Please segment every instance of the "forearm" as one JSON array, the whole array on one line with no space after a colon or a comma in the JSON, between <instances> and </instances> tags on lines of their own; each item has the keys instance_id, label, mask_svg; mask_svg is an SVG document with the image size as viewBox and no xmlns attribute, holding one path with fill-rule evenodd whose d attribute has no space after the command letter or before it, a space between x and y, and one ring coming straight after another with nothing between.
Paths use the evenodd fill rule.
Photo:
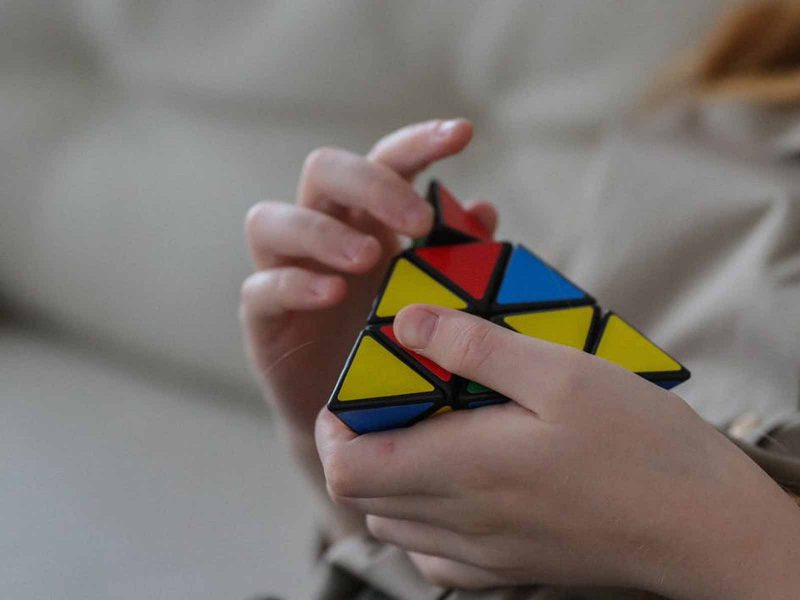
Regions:
<instances>
[{"instance_id":1,"label":"forearm","mask_svg":"<svg viewBox=\"0 0 800 600\"><path fill-rule=\"evenodd\" d=\"M726 490L718 496L709 494L703 508L686 523L684 541L666 562L670 563L663 573L671 572L670 576L663 576L655 591L674 598L742 599L765 598L779 600L800 598L800 508L794 500L763 474L759 473L751 481L742 481L742 487L733 494Z\"/></svg>"}]
</instances>

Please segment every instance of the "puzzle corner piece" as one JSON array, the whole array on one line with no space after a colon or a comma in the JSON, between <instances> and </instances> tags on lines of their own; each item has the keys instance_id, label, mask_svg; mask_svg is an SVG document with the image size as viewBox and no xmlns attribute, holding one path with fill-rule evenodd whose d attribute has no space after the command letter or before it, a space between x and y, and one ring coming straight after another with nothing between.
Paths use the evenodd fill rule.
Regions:
<instances>
[{"instance_id":1,"label":"puzzle corner piece","mask_svg":"<svg viewBox=\"0 0 800 600\"><path fill-rule=\"evenodd\" d=\"M609 311L601 320L598 332L592 353L599 357L623 367L665 389L670 389L687 380L692 376L689 370L630 323L613 311Z\"/></svg>"},{"instance_id":2,"label":"puzzle corner piece","mask_svg":"<svg viewBox=\"0 0 800 600\"><path fill-rule=\"evenodd\" d=\"M379 337L374 329L369 327L361 332L347 360L327 405L328 409L358 434L410 425L445 403L446 399L443 389L436 385L394 351Z\"/></svg>"},{"instance_id":3,"label":"puzzle corner piece","mask_svg":"<svg viewBox=\"0 0 800 600\"><path fill-rule=\"evenodd\" d=\"M429 184L427 195L427 199L434 211L434 223L431 231L426 237L421 239L421 244L427 246L454 244L476 241L486 241L491 239L491 233L477 217L465 210L461 204L449 190L438 181L434 179Z\"/></svg>"}]
</instances>

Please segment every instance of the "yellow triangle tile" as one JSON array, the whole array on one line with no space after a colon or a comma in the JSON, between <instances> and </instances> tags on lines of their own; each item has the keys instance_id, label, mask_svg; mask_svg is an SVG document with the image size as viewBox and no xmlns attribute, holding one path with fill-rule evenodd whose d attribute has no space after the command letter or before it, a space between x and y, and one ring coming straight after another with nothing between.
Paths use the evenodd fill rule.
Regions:
<instances>
[{"instance_id":1,"label":"yellow triangle tile","mask_svg":"<svg viewBox=\"0 0 800 600\"><path fill-rule=\"evenodd\" d=\"M661 349L618 316L611 314L608 319L595 354L600 357L635 372L662 372L677 371L681 369L681 365Z\"/></svg>"},{"instance_id":2,"label":"yellow triangle tile","mask_svg":"<svg viewBox=\"0 0 800 600\"><path fill-rule=\"evenodd\" d=\"M338 401L346 401L429 392L434 391L434 386L370 336L364 336L360 342L337 396Z\"/></svg>"},{"instance_id":3,"label":"yellow triangle tile","mask_svg":"<svg viewBox=\"0 0 800 600\"><path fill-rule=\"evenodd\" d=\"M406 259L401 258L395 264L387 285L378 305L376 312L377 317L388 317L396 315L402 308L410 304L420 303L431 304L448 308L463 309L467 307L466 302Z\"/></svg>"},{"instance_id":4,"label":"yellow triangle tile","mask_svg":"<svg viewBox=\"0 0 800 600\"><path fill-rule=\"evenodd\" d=\"M513 329L524 335L583 350L591 327L594 311L593 306L582 307L543 311L508 316L503 319Z\"/></svg>"}]
</instances>

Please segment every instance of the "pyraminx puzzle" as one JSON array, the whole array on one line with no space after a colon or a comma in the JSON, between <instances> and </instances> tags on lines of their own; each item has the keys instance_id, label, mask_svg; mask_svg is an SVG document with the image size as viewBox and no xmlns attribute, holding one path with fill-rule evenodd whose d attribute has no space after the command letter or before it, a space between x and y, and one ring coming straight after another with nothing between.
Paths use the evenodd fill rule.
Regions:
<instances>
[{"instance_id":1,"label":"pyraminx puzzle","mask_svg":"<svg viewBox=\"0 0 800 600\"><path fill-rule=\"evenodd\" d=\"M395 315L408 304L423 303L471 312L524 335L580 349L619 365L668 390L691 377L689 371L613 311L603 315L592 297L524 246L494 241L479 221L463 210L453 196L439 183L431 182L427 198L434 208L434 227L429 235L395 258L373 305L366 328L359 335L330 398L328 408L358 434L407 426L427 417L456 409L469 409L508 401L505 397L481 385L452 374L430 360L401 346L391 329Z\"/></svg>"}]
</instances>

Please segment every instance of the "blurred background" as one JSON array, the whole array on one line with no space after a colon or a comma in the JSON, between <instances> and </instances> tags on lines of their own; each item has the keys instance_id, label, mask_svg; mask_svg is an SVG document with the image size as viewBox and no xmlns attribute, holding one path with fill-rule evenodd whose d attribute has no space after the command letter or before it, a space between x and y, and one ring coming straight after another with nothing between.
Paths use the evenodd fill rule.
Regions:
<instances>
[{"instance_id":1,"label":"blurred background","mask_svg":"<svg viewBox=\"0 0 800 600\"><path fill-rule=\"evenodd\" d=\"M314 553L315 500L294 466L246 368L237 321L239 285L250 270L241 230L246 209L262 198L291 200L303 157L318 145L336 145L364 153L380 135L412 121L463 115L475 121L476 139L464 155L436 167L435 172L458 196L491 198L500 205L501 237L524 241L560 264L569 264L571 215L564 199L584 194L594 155L607 128L633 107L659 67L698 39L730 2L686 0L354 2L308 1L172 2L153 0L1 0L0 5L0 525L0 596L7 598L251 598L269 593L302 599ZM533 201L542 219L521 218Z\"/></svg>"}]
</instances>

